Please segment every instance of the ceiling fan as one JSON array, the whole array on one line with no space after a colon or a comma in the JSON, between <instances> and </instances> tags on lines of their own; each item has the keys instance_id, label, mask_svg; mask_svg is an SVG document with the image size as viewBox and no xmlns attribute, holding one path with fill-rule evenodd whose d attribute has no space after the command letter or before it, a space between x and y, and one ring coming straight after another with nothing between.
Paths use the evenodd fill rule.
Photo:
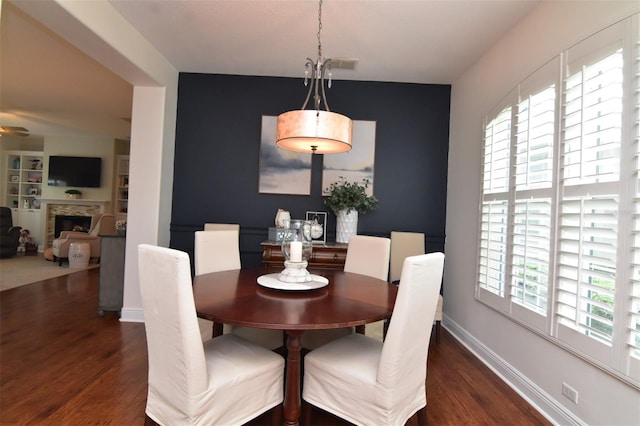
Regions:
<instances>
[{"instance_id":1,"label":"ceiling fan","mask_svg":"<svg viewBox=\"0 0 640 426\"><path fill-rule=\"evenodd\" d=\"M29 132L27 128L16 126L0 126L0 135L4 135L4 134L8 135L25 136L29 136Z\"/></svg>"}]
</instances>

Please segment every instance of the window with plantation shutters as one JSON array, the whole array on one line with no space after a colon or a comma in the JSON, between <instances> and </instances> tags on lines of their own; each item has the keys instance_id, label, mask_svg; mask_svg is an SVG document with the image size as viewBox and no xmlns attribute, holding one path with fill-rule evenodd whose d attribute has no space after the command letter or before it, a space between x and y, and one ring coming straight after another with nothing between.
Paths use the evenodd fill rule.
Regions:
<instances>
[{"instance_id":1,"label":"window with plantation shutters","mask_svg":"<svg viewBox=\"0 0 640 426\"><path fill-rule=\"evenodd\" d=\"M640 19L635 15L575 45L535 72L518 86L485 121L482 166L482 194L478 242L478 270L477 299L512 319L640 389Z\"/></svg>"},{"instance_id":2,"label":"window with plantation shutters","mask_svg":"<svg viewBox=\"0 0 640 426\"><path fill-rule=\"evenodd\" d=\"M557 63L553 61L536 72L529 83L521 84L517 113L515 137L514 196L512 234L511 268L510 272L511 300L510 312L514 317L539 330L544 331L547 325L550 248L551 229L555 119L556 84L548 83L540 87L539 79L553 75L552 70L557 69ZM530 93L532 83L534 92Z\"/></svg>"},{"instance_id":3,"label":"window with plantation shutters","mask_svg":"<svg viewBox=\"0 0 640 426\"><path fill-rule=\"evenodd\" d=\"M556 84L550 81L557 72L558 61L551 61L537 71L504 100L513 104L502 109L485 127L483 174L483 202L481 208L481 226L478 280L479 280L478 298L537 329L545 330L547 323L553 182Z\"/></svg>"},{"instance_id":4,"label":"window with plantation shutters","mask_svg":"<svg viewBox=\"0 0 640 426\"><path fill-rule=\"evenodd\" d=\"M622 49L612 44L610 53L589 63L580 63L575 67L569 62L565 85L561 150L562 154L560 184L562 196L559 215L559 246L557 255L558 271L557 285L558 289L557 311L558 319L558 337L581 349L589 348L590 352L603 361L609 360L613 333L617 264L619 201L620 158L623 94L623 70ZM579 336L568 336L565 328L577 332ZM588 338L590 342L581 342L579 337ZM594 342L601 344L596 350Z\"/></svg>"}]
</instances>

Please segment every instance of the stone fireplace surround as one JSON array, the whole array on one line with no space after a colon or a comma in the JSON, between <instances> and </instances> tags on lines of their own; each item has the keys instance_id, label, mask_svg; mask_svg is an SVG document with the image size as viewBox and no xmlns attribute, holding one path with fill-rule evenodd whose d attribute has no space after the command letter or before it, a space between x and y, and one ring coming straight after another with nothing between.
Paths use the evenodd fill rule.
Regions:
<instances>
[{"instance_id":1,"label":"stone fireplace surround","mask_svg":"<svg viewBox=\"0 0 640 426\"><path fill-rule=\"evenodd\" d=\"M45 232L46 238L46 243L45 247L51 247L52 243L55 238L55 219L56 215L73 216L86 216L90 217L98 213L105 213L105 208L109 203L108 201L98 200L85 200L81 199L73 200L68 200L46 200L43 207L46 213L45 224L46 228Z\"/></svg>"}]
</instances>

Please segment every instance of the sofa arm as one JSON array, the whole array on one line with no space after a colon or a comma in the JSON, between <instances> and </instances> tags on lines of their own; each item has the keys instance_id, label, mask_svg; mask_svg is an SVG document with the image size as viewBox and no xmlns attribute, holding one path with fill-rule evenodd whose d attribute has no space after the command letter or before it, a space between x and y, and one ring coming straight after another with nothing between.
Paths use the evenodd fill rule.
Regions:
<instances>
[{"instance_id":1,"label":"sofa arm","mask_svg":"<svg viewBox=\"0 0 640 426\"><path fill-rule=\"evenodd\" d=\"M70 231L62 231L58 239L64 240L71 239L93 239L97 237L84 232Z\"/></svg>"},{"instance_id":2,"label":"sofa arm","mask_svg":"<svg viewBox=\"0 0 640 426\"><path fill-rule=\"evenodd\" d=\"M16 239L17 241L20 237L20 234L22 227L18 226L14 226L10 228L9 227L8 233L11 237Z\"/></svg>"}]
</instances>

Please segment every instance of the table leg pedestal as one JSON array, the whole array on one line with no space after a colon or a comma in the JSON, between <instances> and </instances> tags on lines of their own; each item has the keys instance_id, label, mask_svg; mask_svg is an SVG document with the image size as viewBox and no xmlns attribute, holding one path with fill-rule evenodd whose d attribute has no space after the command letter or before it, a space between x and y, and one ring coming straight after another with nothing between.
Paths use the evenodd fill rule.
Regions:
<instances>
[{"instance_id":1,"label":"table leg pedestal","mask_svg":"<svg viewBox=\"0 0 640 426\"><path fill-rule=\"evenodd\" d=\"M214 338L223 335L223 324L221 323L215 322L213 323L212 336Z\"/></svg>"},{"instance_id":2,"label":"table leg pedestal","mask_svg":"<svg viewBox=\"0 0 640 426\"><path fill-rule=\"evenodd\" d=\"M301 412L301 398L300 385L301 379L300 375L301 369L301 360L300 356L301 348L301 330L286 330L287 340L286 344L288 353L287 358L285 385L285 393L283 405L284 425L298 425Z\"/></svg>"}]
</instances>

